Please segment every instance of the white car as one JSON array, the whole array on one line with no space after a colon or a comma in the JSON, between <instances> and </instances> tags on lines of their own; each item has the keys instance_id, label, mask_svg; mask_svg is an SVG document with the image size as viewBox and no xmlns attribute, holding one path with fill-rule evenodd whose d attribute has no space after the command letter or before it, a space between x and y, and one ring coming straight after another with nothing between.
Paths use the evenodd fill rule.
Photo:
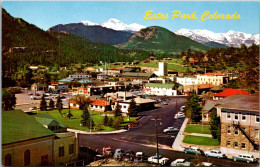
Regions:
<instances>
[{"instance_id":1,"label":"white car","mask_svg":"<svg viewBox=\"0 0 260 167\"><path fill-rule=\"evenodd\" d=\"M163 155L156 156L158 155L153 155L155 156L152 156L148 158L148 162L153 163L158 163L158 159L159 159L159 163L160 165L164 165L170 160L167 158L161 156Z\"/></svg>"},{"instance_id":2,"label":"white car","mask_svg":"<svg viewBox=\"0 0 260 167\"><path fill-rule=\"evenodd\" d=\"M202 162L202 164L200 165L205 166L213 166L213 164L208 162Z\"/></svg>"},{"instance_id":3,"label":"white car","mask_svg":"<svg viewBox=\"0 0 260 167\"><path fill-rule=\"evenodd\" d=\"M221 158L226 158L226 155L221 152L222 151L216 150L209 150L211 151L206 151L205 154L207 156Z\"/></svg>"},{"instance_id":4,"label":"white car","mask_svg":"<svg viewBox=\"0 0 260 167\"><path fill-rule=\"evenodd\" d=\"M29 108L30 111L36 111L37 109L38 108L34 106L34 107Z\"/></svg>"},{"instance_id":5,"label":"white car","mask_svg":"<svg viewBox=\"0 0 260 167\"><path fill-rule=\"evenodd\" d=\"M171 163L171 166L190 166L191 163L187 161L184 159L177 159Z\"/></svg>"},{"instance_id":6,"label":"white car","mask_svg":"<svg viewBox=\"0 0 260 167\"><path fill-rule=\"evenodd\" d=\"M171 127L169 127L163 130L164 133L168 133L177 132L178 131L177 128Z\"/></svg>"},{"instance_id":7,"label":"white car","mask_svg":"<svg viewBox=\"0 0 260 167\"><path fill-rule=\"evenodd\" d=\"M182 112L177 112L179 113L175 114L174 118L176 119L179 118L177 119L184 118L185 118L185 114Z\"/></svg>"},{"instance_id":8,"label":"white car","mask_svg":"<svg viewBox=\"0 0 260 167\"><path fill-rule=\"evenodd\" d=\"M180 109L182 111L184 111L185 106L181 106Z\"/></svg>"}]
</instances>

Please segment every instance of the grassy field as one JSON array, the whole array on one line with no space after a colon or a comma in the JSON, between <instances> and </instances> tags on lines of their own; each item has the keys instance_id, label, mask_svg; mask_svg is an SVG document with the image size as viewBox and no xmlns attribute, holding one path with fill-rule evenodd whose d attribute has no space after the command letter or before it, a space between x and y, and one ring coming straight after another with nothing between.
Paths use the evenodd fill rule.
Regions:
<instances>
[{"instance_id":1,"label":"grassy field","mask_svg":"<svg viewBox=\"0 0 260 167\"><path fill-rule=\"evenodd\" d=\"M189 67L185 67L181 64L183 64L183 60L181 59L172 59L174 60L169 60L168 63L168 70L180 72L186 72L188 69L191 71L195 70L191 68L189 69ZM141 63L136 65L134 66L145 67L158 68L158 61L152 61L148 63L139 62ZM115 65L109 64L105 67L110 68L115 68L123 66L121 65ZM102 65L104 66L95 66L92 68L103 68L106 66ZM123 65L126 66L132 66L130 65Z\"/></svg>"},{"instance_id":2,"label":"grassy field","mask_svg":"<svg viewBox=\"0 0 260 167\"><path fill-rule=\"evenodd\" d=\"M80 130L86 131L90 131L89 128L80 126L81 117L82 113L82 110L72 109L71 108L71 112L73 116L70 120L66 117L59 114L58 110L46 111L39 111L39 113L47 113L49 114L66 125L68 128ZM104 126L103 123L104 116L99 115L104 113L93 111L91 111L91 115L95 125L101 124L102 128L101 132L102 131L112 131L116 130L112 127L108 126ZM124 121L123 125L127 125L129 122L127 117L124 117ZM68 113L68 109L63 109L62 112L64 114ZM135 120L137 118L135 117L131 117L130 120L130 122Z\"/></svg>"},{"instance_id":3,"label":"grassy field","mask_svg":"<svg viewBox=\"0 0 260 167\"><path fill-rule=\"evenodd\" d=\"M192 136L189 135L185 136L185 137L183 141L185 143L191 144L202 145L214 146L218 146L219 144L218 140L217 139L213 139L208 137Z\"/></svg>"},{"instance_id":4,"label":"grassy field","mask_svg":"<svg viewBox=\"0 0 260 167\"><path fill-rule=\"evenodd\" d=\"M203 125L205 126L201 125L187 125L185 131L185 132L192 133L198 133L207 134L211 134L211 132L209 128L211 127L209 126L207 126Z\"/></svg>"}]
</instances>

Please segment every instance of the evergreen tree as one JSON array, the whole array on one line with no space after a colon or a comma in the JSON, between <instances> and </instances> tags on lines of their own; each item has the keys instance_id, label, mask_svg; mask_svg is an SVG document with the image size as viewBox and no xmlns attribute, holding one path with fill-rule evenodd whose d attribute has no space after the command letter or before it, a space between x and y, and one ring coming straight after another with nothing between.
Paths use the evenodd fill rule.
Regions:
<instances>
[{"instance_id":1,"label":"evergreen tree","mask_svg":"<svg viewBox=\"0 0 260 167\"><path fill-rule=\"evenodd\" d=\"M49 103L49 106L51 110L53 110L55 106L54 101L51 99Z\"/></svg>"},{"instance_id":2,"label":"evergreen tree","mask_svg":"<svg viewBox=\"0 0 260 167\"><path fill-rule=\"evenodd\" d=\"M220 142L221 130L220 118L221 117L217 116L217 112L215 108L213 109L212 110L210 116L211 116L210 127L211 132L212 136L212 138L217 139L218 139L219 143Z\"/></svg>"},{"instance_id":3,"label":"evergreen tree","mask_svg":"<svg viewBox=\"0 0 260 167\"><path fill-rule=\"evenodd\" d=\"M47 109L47 103L44 97L44 96L43 94L41 99L40 106L40 110L42 111L46 111Z\"/></svg>"},{"instance_id":4,"label":"evergreen tree","mask_svg":"<svg viewBox=\"0 0 260 167\"><path fill-rule=\"evenodd\" d=\"M13 110L14 106L15 108L16 102L16 98L14 92L10 91L11 90L2 89L2 109L6 111L11 110Z\"/></svg>"},{"instance_id":5,"label":"evergreen tree","mask_svg":"<svg viewBox=\"0 0 260 167\"><path fill-rule=\"evenodd\" d=\"M137 109L136 103L133 97L130 102L130 104L128 110L128 116L133 117L137 116L137 112L138 114Z\"/></svg>"},{"instance_id":6,"label":"evergreen tree","mask_svg":"<svg viewBox=\"0 0 260 167\"><path fill-rule=\"evenodd\" d=\"M118 102L117 103L114 111L115 113L115 117L122 116L121 109L121 108Z\"/></svg>"},{"instance_id":7,"label":"evergreen tree","mask_svg":"<svg viewBox=\"0 0 260 167\"><path fill-rule=\"evenodd\" d=\"M69 110L67 114L67 116L69 119L74 115L71 114L70 105L71 104L68 104L69 108Z\"/></svg>"},{"instance_id":8,"label":"evergreen tree","mask_svg":"<svg viewBox=\"0 0 260 167\"><path fill-rule=\"evenodd\" d=\"M84 108L83 113L81 116L82 118L81 122L82 126L86 126L90 129L92 129L95 125L92 118L90 116L88 109L88 105L86 104Z\"/></svg>"},{"instance_id":9,"label":"evergreen tree","mask_svg":"<svg viewBox=\"0 0 260 167\"><path fill-rule=\"evenodd\" d=\"M114 121L112 117L108 119L107 127L108 126L112 126L113 125L113 121Z\"/></svg>"},{"instance_id":10,"label":"evergreen tree","mask_svg":"<svg viewBox=\"0 0 260 167\"><path fill-rule=\"evenodd\" d=\"M118 130L118 128L119 130L121 125L119 117L116 117L114 121L113 122L113 127Z\"/></svg>"},{"instance_id":11,"label":"evergreen tree","mask_svg":"<svg viewBox=\"0 0 260 167\"><path fill-rule=\"evenodd\" d=\"M56 103L56 107L58 110L60 114L61 115L62 115L61 110L62 112L63 106L63 105L60 95L59 95Z\"/></svg>"},{"instance_id":12,"label":"evergreen tree","mask_svg":"<svg viewBox=\"0 0 260 167\"><path fill-rule=\"evenodd\" d=\"M109 119L107 115L106 114L103 120L103 123L106 127L108 124Z\"/></svg>"},{"instance_id":13,"label":"evergreen tree","mask_svg":"<svg viewBox=\"0 0 260 167\"><path fill-rule=\"evenodd\" d=\"M201 111L200 113L201 109L200 104L199 105L200 100L198 96L194 91L192 94L188 96L187 101L185 104L186 107L185 108L186 116L194 122L199 122L201 119Z\"/></svg>"}]
</instances>

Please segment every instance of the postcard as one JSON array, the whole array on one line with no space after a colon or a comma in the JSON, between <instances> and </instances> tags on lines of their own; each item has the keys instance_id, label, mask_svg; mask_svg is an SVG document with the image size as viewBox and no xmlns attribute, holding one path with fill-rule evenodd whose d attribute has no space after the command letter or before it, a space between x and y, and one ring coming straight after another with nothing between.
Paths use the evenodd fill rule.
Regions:
<instances>
[{"instance_id":1,"label":"postcard","mask_svg":"<svg viewBox=\"0 0 260 167\"><path fill-rule=\"evenodd\" d=\"M2 125L2 165L8 166L177 166L259 166L259 43L260 39L259 8L259 1L130 1L49 1L3 1L1 10L2 20L1 48L2 84Z\"/></svg>"}]
</instances>

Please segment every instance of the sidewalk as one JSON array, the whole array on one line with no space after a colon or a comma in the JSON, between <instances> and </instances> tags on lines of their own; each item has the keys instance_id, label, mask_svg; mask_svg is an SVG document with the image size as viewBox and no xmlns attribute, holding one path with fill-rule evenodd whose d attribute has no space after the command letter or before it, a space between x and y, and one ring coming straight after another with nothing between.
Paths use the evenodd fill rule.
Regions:
<instances>
[{"instance_id":1,"label":"sidewalk","mask_svg":"<svg viewBox=\"0 0 260 167\"><path fill-rule=\"evenodd\" d=\"M189 135L196 136L208 137L212 138L212 135L210 134L206 134L196 133L192 133L184 132L185 135Z\"/></svg>"},{"instance_id":2,"label":"sidewalk","mask_svg":"<svg viewBox=\"0 0 260 167\"><path fill-rule=\"evenodd\" d=\"M68 128L67 131L78 133L83 134L114 134L121 133L129 131L125 129L118 130L116 131L104 132L90 132L84 131L73 129Z\"/></svg>"},{"instance_id":3,"label":"sidewalk","mask_svg":"<svg viewBox=\"0 0 260 167\"><path fill-rule=\"evenodd\" d=\"M185 118L185 119L180 130L179 129L178 135L177 135L175 140L172 146L173 150L178 151L183 151L184 148L181 146L181 144L185 136L184 137L183 133L188 122L188 118Z\"/></svg>"}]
</instances>

